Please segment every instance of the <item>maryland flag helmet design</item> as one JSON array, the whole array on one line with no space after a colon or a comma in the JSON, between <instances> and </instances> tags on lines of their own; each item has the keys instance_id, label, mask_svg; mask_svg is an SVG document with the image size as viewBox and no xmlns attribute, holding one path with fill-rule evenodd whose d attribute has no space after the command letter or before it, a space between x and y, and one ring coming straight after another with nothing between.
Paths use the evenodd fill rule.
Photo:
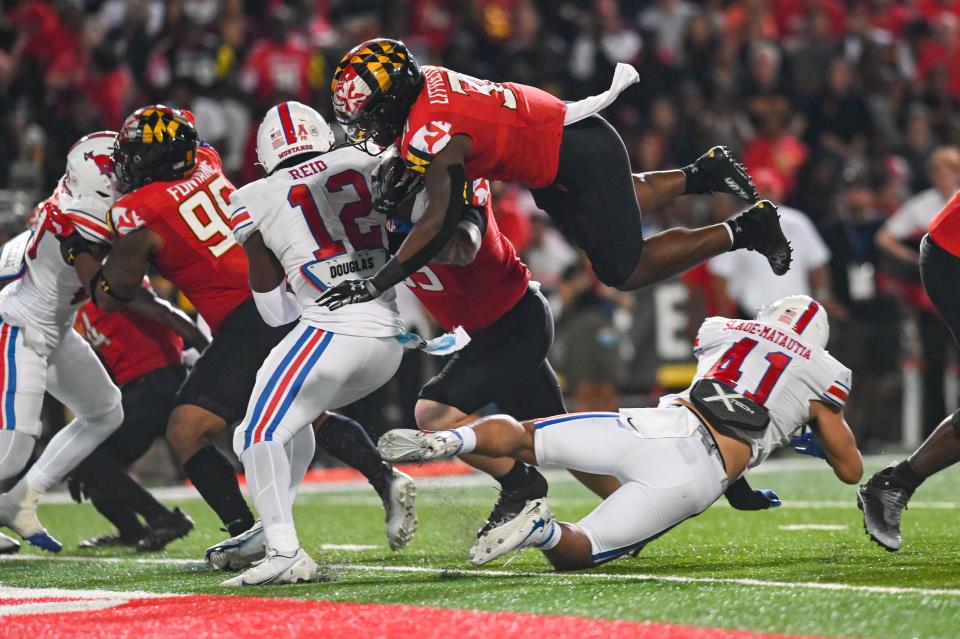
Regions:
<instances>
[{"instance_id":1,"label":"maryland flag helmet design","mask_svg":"<svg viewBox=\"0 0 960 639\"><path fill-rule=\"evenodd\" d=\"M194 124L194 118L192 112L159 105L152 105L139 109L126 118L116 138L113 155L118 190L125 193L151 182L176 180L188 175L196 165L198 137Z\"/></svg>"},{"instance_id":2,"label":"maryland flag helmet design","mask_svg":"<svg viewBox=\"0 0 960 639\"><path fill-rule=\"evenodd\" d=\"M401 41L383 38L376 38L362 43L351 50L342 58L334 73L331 86L333 107L337 121L344 127L351 142L365 146L369 140L383 148L392 144L401 133L410 110L424 83L424 77L415 59Z\"/></svg>"}]
</instances>

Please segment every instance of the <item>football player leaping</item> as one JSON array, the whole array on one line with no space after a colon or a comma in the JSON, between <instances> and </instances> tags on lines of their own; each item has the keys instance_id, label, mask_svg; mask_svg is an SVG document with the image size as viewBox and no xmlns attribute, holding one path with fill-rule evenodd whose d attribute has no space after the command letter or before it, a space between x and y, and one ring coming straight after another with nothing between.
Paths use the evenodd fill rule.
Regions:
<instances>
[{"instance_id":1,"label":"football player leaping","mask_svg":"<svg viewBox=\"0 0 960 639\"><path fill-rule=\"evenodd\" d=\"M77 417L53 437L35 464L9 492L0 496L0 524L9 527L35 546L57 553L62 545L47 533L37 518L36 507L40 496L60 481L119 427L123 420L120 393L89 344L72 328L77 307L87 299L82 282L65 259L73 257L58 242L55 233L73 233L76 246L82 244L89 253L102 256L113 238L106 222L106 213L115 196L111 155L115 132L97 132L80 139L68 153L66 171L53 195L42 205L36 230L22 235L4 246L4 265L14 265L12 276L18 278L0 291L0 377L3 385L0 418L0 481L16 476L28 461L41 431L40 412L45 390L72 410ZM131 297L133 307L189 336L197 329L162 305L144 290Z\"/></svg>"},{"instance_id":2,"label":"football player leaping","mask_svg":"<svg viewBox=\"0 0 960 639\"><path fill-rule=\"evenodd\" d=\"M816 301L802 295L782 299L760 312L754 321L709 317L701 327L693 350L699 361L693 384L684 392L662 398L658 408L624 409L617 413L587 413L563 415L521 423L507 416L493 416L453 430L433 433L405 430L389 431L378 444L385 459L424 460L471 452L494 456L507 455L536 465L553 465L615 476L623 485L592 512L576 524L557 523L544 500L530 501L521 516L487 533L486 543L473 547L470 558L474 564L484 564L516 548L539 547L558 570L586 568L639 549L713 503L727 487L810 424L817 436L804 442L808 450L817 446L840 480L853 485L862 477L862 459L841 411L850 389L851 372L825 351L829 327L826 313Z\"/></svg>"},{"instance_id":3,"label":"football player leaping","mask_svg":"<svg viewBox=\"0 0 960 639\"><path fill-rule=\"evenodd\" d=\"M248 586L313 580L318 566L300 545L292 518L293 478L285 446L295 447L301 435L313 436L310 425L323 411L357 401L389 381L399 366L404 346L395 338L403 329L393 292L334 313L315 304L317 295L352 277L370 275L385 263L388 255L384 216L371 211L369 178L376 160L350 146L332 150L335 135L317 111L298 102L284 102L269 110L257 133L257 154L268 176L236 191L231 197L233 230L248 255L250 282L259 313L269 325L279 326L300 319L297 325L272 351L257 374L256 384L244 417L234 435L234 450L243 462L253 499L263 524L267 558L221 586Z\"/></svg>"},{"instance_id":4,"label":"football player leaping","mask_svg":"<svg viewBox=\"0 0 960 639\"><path fill-rule=\"evenodd\" d=\"M409 168L423 174L428 202L424 215L392 260L371 277L345 282L327 292L321 302L332 307L371 300L423 267L448 241L462 214L462 193L466 179L484 178L522 183L532 189L539 205L586 252L601 282L623 290L632 290L666 278L720 253L738 249L756 250L767 257L774 272L781 275L789 269L792 251L782 232L775 207L764 200L729 222L693 230L674 228L644 239L637 193L654 205L685 193L730 192L752 203L758 196L747 172L723 147L715 147L688 168L634 178L621 137L597 112L612 102L620 92L639 78L629 65L619 65L610 91L569 105L539 89L513 83L497 84L431 65L421 69L402 42L381 38L361 43L343 57L334 74L332 85L334 112L354 143L387 146L396 143Z\"/></svg>"}]
</instances>

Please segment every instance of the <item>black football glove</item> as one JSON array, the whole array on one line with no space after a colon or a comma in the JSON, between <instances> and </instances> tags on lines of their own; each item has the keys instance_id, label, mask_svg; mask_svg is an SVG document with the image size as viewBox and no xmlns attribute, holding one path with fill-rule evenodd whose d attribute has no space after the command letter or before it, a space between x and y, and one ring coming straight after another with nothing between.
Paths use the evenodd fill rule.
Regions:
<instances>
[{"instance_id":1,"label":"black football glove","mask_svg":"<svg viewBox=\"0 0 960 639\"><path fill-rule=\"evenodd\" d=\"M319 306L328 308L329 310L334 311L346 305L372 301L382 294L368 279L345 281L325 291L316 301Z\"/></svg>"},{"instance_id":2,"label":"black football glove","mask_svg":"<svg viewBox=\"0 0 960 639\"><path fill-rule=\"evenodd\" d=\"M750 511L767 509L780 506L781 502L777 494L772 489L765 489L753 490L745 478L740 478L729 486L725 494L730 506L738 510Z\"/></svg>"},{"instance_id":3,"label":"black football glove","mask_svg":"<svg viewBox=\"0 0 960 639\"><path fill-rule=\"evenodd\" d=\"M68 491L71 498L78 504L83 502L85 498L88 499L89 495L86 485L81 482L77 477L71 475L68 477L67 482Z\"/></svg>"},{"instance_id":4,"label":"black football glove","mask_svg":"<svg viewBox=\"0 0 960 639\"><path fill-rule=\"evenodd\" d=\"M402 203L420 191L424 185L423 176L407 168L396 147L391 147L384 155L372 174L373 202L373 209L378 212L387 214Z\"/></svg>"}]
</instances>

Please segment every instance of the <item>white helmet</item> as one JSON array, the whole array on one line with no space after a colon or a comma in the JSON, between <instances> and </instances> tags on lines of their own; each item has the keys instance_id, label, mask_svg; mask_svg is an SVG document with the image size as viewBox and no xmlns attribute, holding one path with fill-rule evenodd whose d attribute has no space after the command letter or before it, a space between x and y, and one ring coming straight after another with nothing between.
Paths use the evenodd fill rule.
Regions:
<instances>
[{"instance_id":1,"label":"white helmet","mask_svg":"<svg viewBox=\"0 0 960 639\"><path fill-rule=\"evenodd\" d=\"M817 301L806 295L793 295L778 300L760 310L756 317L758 321L783 324L792 332L805 338L823 348L827 345L829 334L829 321L826 311Z\"/></svg>"},{"instance_id":2,"label":"white helmet","mask_svg":"<svg viewBox=\"0 0 960 639\"><path fill-rule=\"evenodd\" d=\"M74 222L77 229L86 239L96 242L109 244L114 239L107 222L107 212L119 195L114 183L115 177L112 154L117 133L112 131L98 131L82 137L68 151L65 172L58 188L59 207Z\"/></svg>"},{"instance_id":3,"label":"white helmet","mask_svg":"<svg viewBox=\"0 0 960 639\"><path fill-rule=\"evenodd\" d=\"M257 152L259 162L269 175L278 164L292 156L310 152L315 153L325 153L334 145L334 133L320 114L312 108L299 102L291 101L280 103L268 111L260 125L257 135Z\"/></svg>"}]
</instances>

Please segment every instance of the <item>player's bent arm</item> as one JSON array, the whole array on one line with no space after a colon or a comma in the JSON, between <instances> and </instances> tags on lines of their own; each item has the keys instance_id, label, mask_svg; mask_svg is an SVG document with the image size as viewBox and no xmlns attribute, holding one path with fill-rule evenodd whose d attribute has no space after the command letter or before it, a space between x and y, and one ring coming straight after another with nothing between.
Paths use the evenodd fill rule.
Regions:
<instances>
[{"instance_id":1,"label":"player's bent arm","mask_svg":"<svg viewBox=\"0 0 960 639\"><path fill-rule=\"evenodd\" d=\"M370 283L381 292L393 287L434 259L453 236L462 217L465 204L461 195L465 183L464 162L472 144L468 137L456 134L447 145L433 160L426 171L424 179L424 196L426 200L424 212L393 258L371 278Z\"/></svg>"},{"instance_id":2,"label":"player's bent arm","mask_svg":"<svg viewBox=\"0 0 960 639\"><path fill-rule=\"evenodd\" d=\"M817 401L811 401L811 416L813 420L813 427L824 451L827 461L833 469L837 477L842 481L849 484L857 484L863 476L863 465L862 458L853 433L846 422L842 410L830 406L823 402Z\"/></svg>"},{"instance_id":3,"label":"player's bent arm","mask_svg":"<svg viewBox=\"0 0 960 639\"><path fill-rule=\"evenodd\" d=\"M463 266L473 262L480 248L482 241L482 232L473 221L462 220L459 224L453 237L439 254L432 261L437 264L446 264Z\"/></svg>"},{"instance_id":4,"label":"player's bent arm","mask_svg":"<svg viewBox=\"0 0 960 639\"><path fill-rule=\"evenodd\" d=\"M141 228L115 241L107 260L101 265L100 261L91 255L79 255L74 265L79 278L98 307L106 311L118 310L132 302L140 291L142 283L151 255L162 247L162 238L148 228Z\"/></svg>"},{"instance_id":5,"label":"player's bent arm","mask_svg":"<svg viewBox=\"0 0 960 639\"><path fill-rule=\"evenodd\" d=\"M254 231L242 245L248 257L248 277L258 311L265 322L269 325L275 327L284 325L296 320L300 314L299 305L295 296L287 290L283 268L276 256L265 244L260 231Z\"/></svg>"},{"instance_id":6,"label":"player's bent arm","mask_svg":"<svg viewBox=\"0 0 960 639\"><path fill-rule=\"evenodd\" d=\"M141 287L131 302L126 305L126 309L169 328L182 337L188 348L194 348L201 353L209 343L207 339L197 326L185 313L174 307L168 302L159 298L148 290Z\"/></svg>"}]
</instances>

